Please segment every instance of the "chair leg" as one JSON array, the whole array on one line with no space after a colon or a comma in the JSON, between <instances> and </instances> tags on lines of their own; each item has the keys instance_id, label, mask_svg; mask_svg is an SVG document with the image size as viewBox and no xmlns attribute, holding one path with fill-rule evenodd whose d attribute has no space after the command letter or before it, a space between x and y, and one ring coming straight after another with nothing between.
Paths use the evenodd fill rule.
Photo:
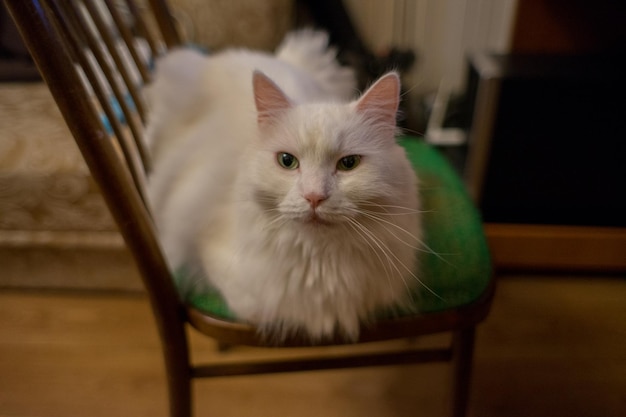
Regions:
<instances>
[{"instance_id":1,"label":"chair leg","mask_svg":"<svg viewBox=\"0 0 626 417\"><path fill-rule=\"evenodd\" d=\"M469 327L458 330L453 333L452 348L452 394L451 417L466 417L469 400L473 355L475 332L475 327Z\"/></svg>"},{"instance_id":2,"label":"chair leg","mask_svg":"<svg viewBox=\"0 0 626 417\"><path fill-rule=\"evenodd\" d=\"M178 369L167 369L167 379L169 399L170 415L172 417L192 417L191 384L191 376L188 370L189 364L185 362L185 371ZM183 365L181 364L175 365L177 368Z\"/></svg>"},{"instance_id":3,"label":"chair leg","mask_svg":"<svg viewBox=\"0 0 626 417\"><path fill-rule=\"evenodd\" d=\"M192 377L187 338L182 325L168 328L174 335L170 334L162 339L162 344L164 356L169 400L170 417L192 417L192 400L191 385Z\"/></svg>"}]
</instances>

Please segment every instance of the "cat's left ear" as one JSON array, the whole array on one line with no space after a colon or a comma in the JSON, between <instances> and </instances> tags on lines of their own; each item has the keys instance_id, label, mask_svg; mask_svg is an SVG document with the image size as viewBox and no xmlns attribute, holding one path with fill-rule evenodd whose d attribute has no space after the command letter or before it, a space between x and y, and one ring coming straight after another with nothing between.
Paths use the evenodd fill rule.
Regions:
<instances>
[{"instance_id":1,"label":"cat's left ear","mask_svg":"<svg viewBox=\"0 0 626 417\"><path fill-rule=\"evenodd\" d=\"M289 99L277 85L273 81L260 71L254 71L253 76L253 87L255 103L257 111L257 118L259 125L264 125L271 124L280 115L286 110L292 107L292 103Z\"/></svg>"},{"instance_id":2,"label":"cat's left ear","mask_svg":"<svg viewBox=\"0 0 626 417\"><path fill-rule=\"evenodd\" d=\"M396 117L399 105L400 95L400 80L397 72L390 72L382 77L367 90L356 103L356 111L362 114L368 119L381 124L391 127L395 130L396 124Z\"/></svg>"}]
</instances>

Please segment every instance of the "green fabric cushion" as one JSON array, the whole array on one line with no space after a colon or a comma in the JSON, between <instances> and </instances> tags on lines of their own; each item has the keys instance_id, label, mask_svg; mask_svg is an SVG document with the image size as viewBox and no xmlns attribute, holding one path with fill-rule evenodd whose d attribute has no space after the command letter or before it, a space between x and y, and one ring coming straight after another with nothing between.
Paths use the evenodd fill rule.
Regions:
<instances>
[{"instance_id":1,"label":"green fabric cushion","mask_svg":"<svg viewBox=\"0 0 626 417\"><path fill-rule=\"evenodd\" d=\"M434 149L418 138L406 136L400 138L399 142L404 148L419 177L420 191L423 211L422 218L427 249L420 251L418 275L424 285L417 288L413 298L416 302L416 310L421 313L428 313L457 308L471 303L481 296L488 286L491 275L491 263L488 249L483 232L481 220L466 192L463 184L444 158ZM192 290L183 287L188 271L182 270L175 275L176 282L187 303L208 314L222 318L234 320L234 317L217 291L211 288L199 286ZM406 311L398 314L413 314Z\"/></svg>"}]
</instances>

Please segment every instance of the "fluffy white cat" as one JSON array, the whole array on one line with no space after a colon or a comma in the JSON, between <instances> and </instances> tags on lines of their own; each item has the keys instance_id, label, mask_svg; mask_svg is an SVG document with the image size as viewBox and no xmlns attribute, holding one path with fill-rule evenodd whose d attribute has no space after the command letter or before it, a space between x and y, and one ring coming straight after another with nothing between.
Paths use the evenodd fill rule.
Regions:
<instances>
[{"instance_id":1,"label":"fluffy white cat","mask_svg":"<svg viewBox=\"0 0 626 417\"><path fill-rule=\"evenodd\" d=\"M301 31L289 36L274 55L244 50L230 50L207 56L188 50L173 51L157 62L155 80L147 92L151 109L147 133L155 167L149 179L148 194L168 261L173 271L185 264L197 264L212 286L220 291L232 312L240 319L257 325L259 330L279 337L300 331L315 340L338 334L353 339L358 336L360 325L380 309L405 303L418 280L414 271L421 234L416 176L404 152L395 139L400 87L398 75L392 72L382 77L359 98L350 102L355 92L353 72L336 64L334 51L327 48L327 36L321 32Z\"/></svg>"}]
</instances>

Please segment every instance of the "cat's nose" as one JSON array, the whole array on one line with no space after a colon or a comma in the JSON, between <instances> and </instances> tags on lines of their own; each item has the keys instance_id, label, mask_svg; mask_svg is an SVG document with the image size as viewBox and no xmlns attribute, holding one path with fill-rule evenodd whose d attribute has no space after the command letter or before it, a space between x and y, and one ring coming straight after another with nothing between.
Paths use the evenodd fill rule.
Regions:
<instances>
[{"instance_id":1,"label":"cat's nose","mask_svg":"<svg viewBox=\"0 0 626 417\"><path fill-rule=\"evenodd\" d=\"M308 201L310 205L313 209L317 208L320 204L328 198L328 196L322 194L316 193L309 193L303 196Z\"/></svg>"}]
</instances>

